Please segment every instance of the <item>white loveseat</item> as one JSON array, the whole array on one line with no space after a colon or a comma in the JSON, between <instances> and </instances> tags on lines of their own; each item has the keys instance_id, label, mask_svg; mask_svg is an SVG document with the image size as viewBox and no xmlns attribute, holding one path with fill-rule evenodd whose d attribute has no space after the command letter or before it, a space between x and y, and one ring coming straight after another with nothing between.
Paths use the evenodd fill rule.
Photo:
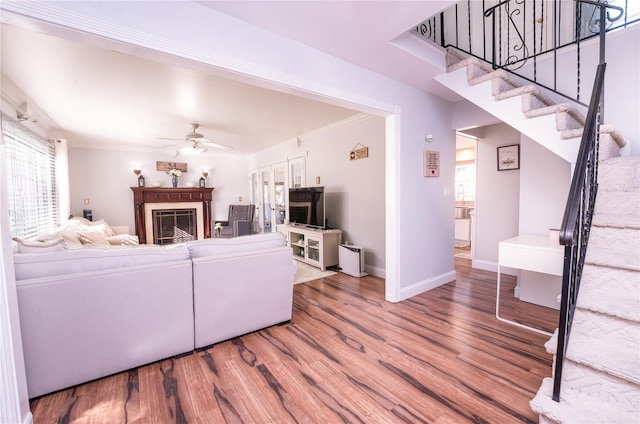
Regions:
<instances>
[{"instance_id":1,"label":"white loveseat","mask_svg":"<svg viewBox=\"0 0 640 424\"><path fill-rule=\"evenodd\" d=\"M295 267L291 252L280 233L271 233L228 239L201 240L169 247L149 246L74 249L57 252L16 254L14 258L22 336L29 394L31 398L183 353L291 319L293 283Z\"/></svg>"},{"instance_id":2,"label":"white loveseat","mask_svg":"<svg viewBox=\"0 0 640 424\"><path fill-rule=\"evenodd\" d=\"M193 280L194 302L193 307L195 330L195 348L201 348L236 336L290 320L292 311L293 293L293 284L296 268L292 255L292 250L286 246L286 241L283 235L278 233L270 233L226 239L211 239L187 243L193 265Z\"/></svg>"}]
</instances>

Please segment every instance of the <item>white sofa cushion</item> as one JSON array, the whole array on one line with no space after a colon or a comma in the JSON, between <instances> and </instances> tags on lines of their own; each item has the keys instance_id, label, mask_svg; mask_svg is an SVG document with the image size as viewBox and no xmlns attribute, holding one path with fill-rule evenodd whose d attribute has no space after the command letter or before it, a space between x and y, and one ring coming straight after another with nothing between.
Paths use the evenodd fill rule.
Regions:
<instances>
[{"instance_id":1,"label":"white sofa cushion","mask_svg":"<svg viewBox=\"0 0 640 424\"><path fill-rule=\"evenodd\" d=\"M16 280L22 280L35 278L103 270L148 264L161 263L189 259L189 249L183 245L160 246L146 245L132 246L113 246L106 248L96 247L48 253L27 253L14 255L14 263Z\"/></svg>"},{"instance_id":2,"label":"white sofa cushion","mask_svg":"<svg viewBox=\"0 0 640 424\"><path fill-rule=\"evenodd\" d=\"M46 240L23 240L19 238L12 238L17 244L17 251L20 253L37 253L58 252L66 249L65 239L59 237Z\"/></svg>"},{"instance_id":3,"label":"white sofa cushion","mask_svg":"<svg viewBox=\"0 0 640 424\"><path fill-rule=\"evenodd\" d=\"M286 246L286 241L285 237L282 233L276 232L274 233L265 233L226 239L208 239L192 241L186 244L190 252L192 258L223 255L241 252L246 252Z\"/></svg>"}]
</instances>

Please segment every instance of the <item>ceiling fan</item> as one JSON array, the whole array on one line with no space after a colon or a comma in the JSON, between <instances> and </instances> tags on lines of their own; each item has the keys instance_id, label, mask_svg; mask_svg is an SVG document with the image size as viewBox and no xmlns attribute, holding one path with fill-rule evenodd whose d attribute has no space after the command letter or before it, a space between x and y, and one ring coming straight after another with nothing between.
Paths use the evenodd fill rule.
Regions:
<instances>
[{"instance_id":1,"label":"ceiling fan","mask_svg":"<svg viewBox=\"0 0 640 424\"><path fill-rule=\"evenodd\" d=\"M164 147L179 147L176 153L176 155L180 153L200 153L208 151L207 147L210 147L223 150L232 150L233 147L213 142L213 141L207 138L196 130L201 126L197 123L190 123L191 131L185 134L184 138L159 138L162 140L166 140L181 141L184 145L180 147L180 144L175 144Z\"/></svg>"}]
</instances>

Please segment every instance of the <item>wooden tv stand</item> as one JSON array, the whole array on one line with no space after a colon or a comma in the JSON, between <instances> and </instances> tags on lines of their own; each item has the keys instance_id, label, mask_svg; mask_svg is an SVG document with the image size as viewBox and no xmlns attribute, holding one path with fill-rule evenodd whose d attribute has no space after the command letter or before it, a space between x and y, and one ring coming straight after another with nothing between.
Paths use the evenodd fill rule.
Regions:
<instances>
[{"instance_id":1,"label":"wooden tv stand","mask_svg":"<svg viewBox=\"0 0 640 424\"><path fill-rule=\"evenodd\" d=\"M324 230L294 225L278 225L277 230L286 236L287 242L293 251L293 257L297 260L319 268L323 271L328 267L338 265L338 247L341 242L342 236L342 230Z\"/></svg>"}]
</instances>

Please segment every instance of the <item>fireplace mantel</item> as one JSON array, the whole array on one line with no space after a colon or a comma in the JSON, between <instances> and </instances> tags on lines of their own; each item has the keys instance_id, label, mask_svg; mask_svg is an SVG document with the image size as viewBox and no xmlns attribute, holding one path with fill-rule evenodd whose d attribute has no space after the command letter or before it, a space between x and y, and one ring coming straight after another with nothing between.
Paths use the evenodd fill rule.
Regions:
<instances>
[{"instance_id":1,"label":"fireplace mantel","mask_svg":"<svg viewBox=\"0 0 640 424\"><path fill-rule=\"evenodd\" d=\"M162 187L157 188L153 187L131 187L134 199L135 230L141 244L146 244L145 203L169 203L202 202L204 235L205 238L211 238L211 205L213 188L196 188L180 187L176 188Z\"/></svg>"}]
</instances>

